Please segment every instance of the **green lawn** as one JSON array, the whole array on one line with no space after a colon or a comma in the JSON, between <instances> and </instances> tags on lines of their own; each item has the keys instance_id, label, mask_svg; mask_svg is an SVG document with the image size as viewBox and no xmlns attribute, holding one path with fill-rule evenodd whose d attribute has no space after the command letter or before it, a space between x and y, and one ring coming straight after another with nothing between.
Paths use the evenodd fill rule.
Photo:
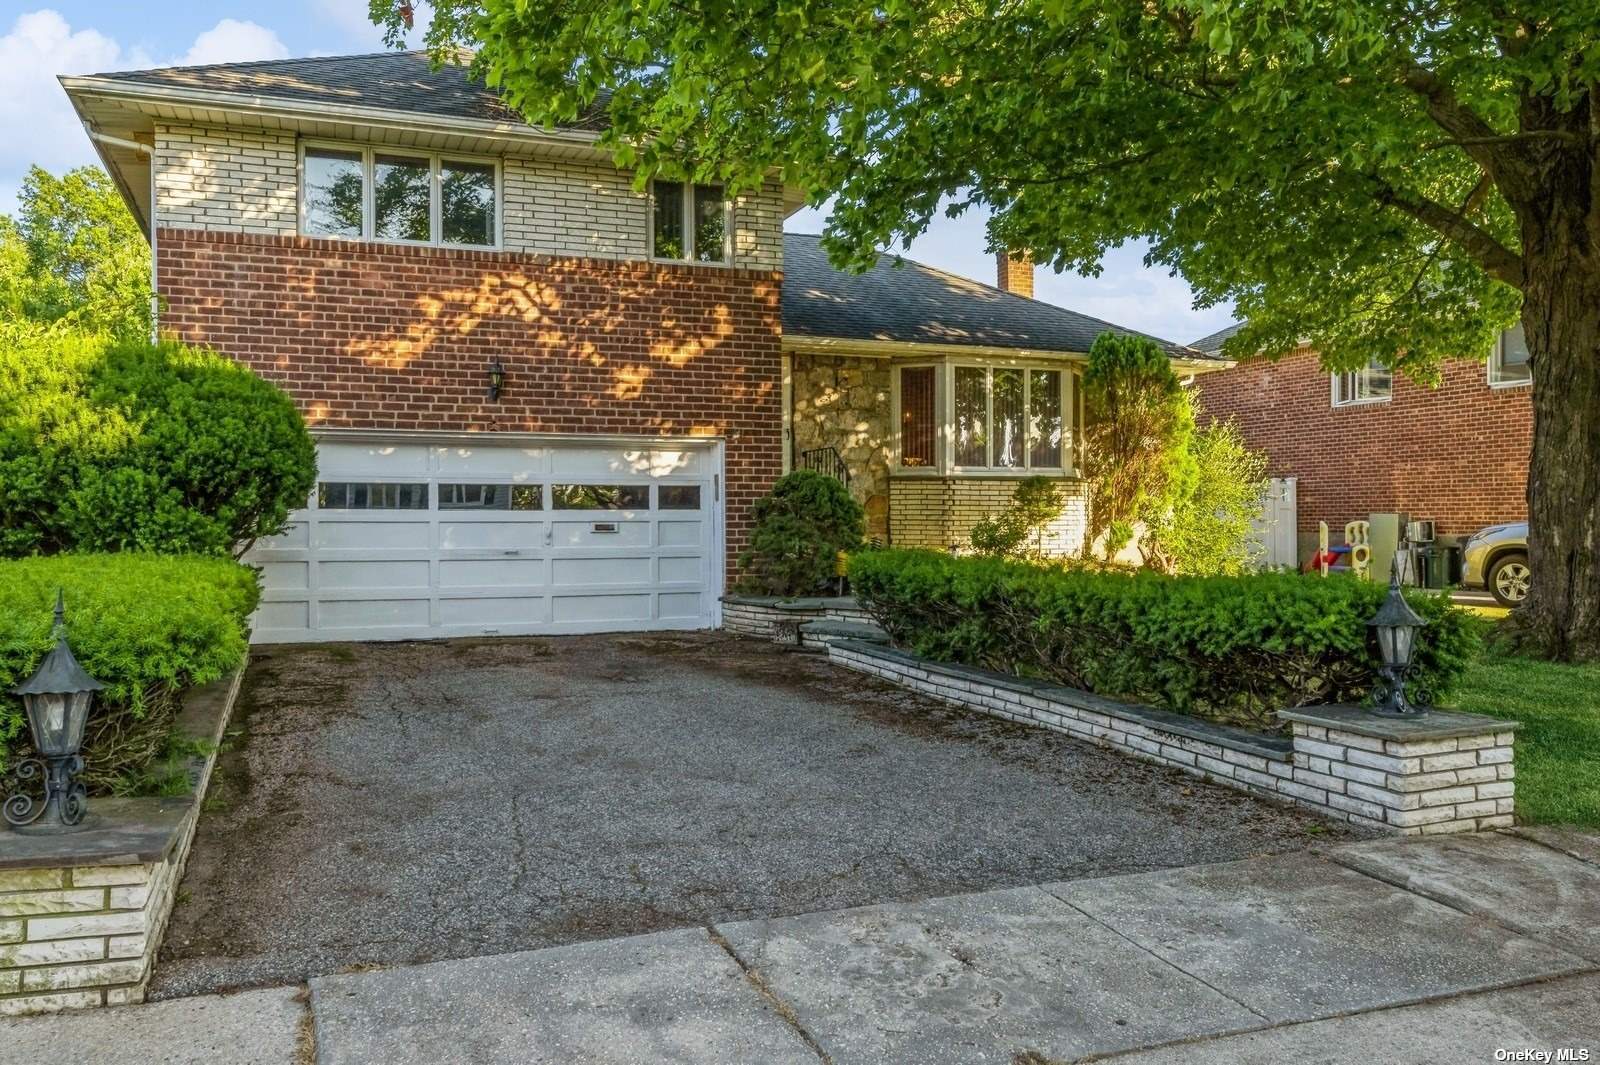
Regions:
<instances>
[{"instance_id":1,"label":"green lawn","mask_svg":"<svg viewBox=\"0 0 1600 1065\"><path fill-rule=\"evenodd\" d=\"M1487 651L1470 667L1456 700L1459 710L1515 719L1523 723L1516 742L1516 807L1519 824L1566 824L1600 829L1600 665L1564 665L1513 658Z\"/></svg>"}]
</instances>

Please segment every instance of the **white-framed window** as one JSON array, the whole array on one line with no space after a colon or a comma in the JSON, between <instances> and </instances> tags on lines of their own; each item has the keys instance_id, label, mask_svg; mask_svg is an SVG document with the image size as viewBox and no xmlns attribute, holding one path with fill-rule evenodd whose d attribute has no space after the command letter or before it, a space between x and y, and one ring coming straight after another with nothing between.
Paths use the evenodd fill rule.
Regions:
<instances>
[{"instance_id":1,"label":"white-framed window","mask_svg":"<svg viewBox=\"0 0 1600 1065\"><path fill-rule=\"evenodd\" d=\"M501 173L497 161L453 154L308 142L301 145L300 232L306 236L368 239L398 243L485 248L500 246Z\"/></svg>"},{"instance_id":2,"label":"white-framed window","mask_svg":"<svg viewBox=\"0 0 1600 1065\"><path fill-rule=\"evenodd\" d=\"M960 469L1011 470L1036 469L1059 470L1064 468L1065 416L1063 370L1031 367L957 364L953 368L952 437L952 464Z\"/></svg>"},{"instance_id":3,"label":"white-framed window","mask_svg":"<svg viewBox=\"0 0 1600 1065\"><path fill-rule=\"evenodd\" d=\"M936 470L939 463L938 445L942 418L940 399L943 391L939 384L941 365L907 365L896 368L895 412L898 438L896 463L901 469Z\"/></svg>"},{"instance_id":4,"label":"white-framed window","mask_svg":"<svg viewBox=\"0 0 1600 1065\"><path fill-rule=\"evenodd\" d=\"M1392 371L1374 359L1364 369L1332 374L1332 406L1337 407L1372 403L1387 402L1392 398L1393 384Z\"/></svg>"},{"instance_id":5,"label":"white-framed window","mask_svg":"<svg viewBox=\"0 0 1600 1065\"><path fill-rule=\"evenodd\" d=\"M1513 387L1531 384L1531 365L1523 326L1519 324L1502 333L1489 360L1488 381L1491 387Z\"/></svg>"},{"instance_id":6,"label":"white-framed window","mask_svg":"<svg viewBox=\"0 0 1600 1065\"><path fill-rule=\"evenodd\" d=\"M651 256L657 259L719 264L730 262L731 212L721 184L693 184L656 178L652 181Z\"/></svg>"}]
</instances>

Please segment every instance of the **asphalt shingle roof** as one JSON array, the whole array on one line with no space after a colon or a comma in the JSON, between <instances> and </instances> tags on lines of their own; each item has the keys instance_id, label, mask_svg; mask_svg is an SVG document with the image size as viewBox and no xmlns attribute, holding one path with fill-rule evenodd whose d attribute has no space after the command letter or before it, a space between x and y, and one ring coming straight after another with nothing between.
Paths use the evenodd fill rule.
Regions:
<instances>
[{"instance_id":1,"label":"asphalt shingle roof","mask_svg":"<svg viewBox=\"0 0 1600 1065\"><path fill-rule=\"evenodd\" d=\"M93 76L109 80L298 101L333 103L437 116L521 123L521 117L503 102L495 92L469 77L467 67L451 63L434 70L425 51L404 51L351 56L307 58L113 72ZM605 98L600 98L581 119L562 128L596 131L604 126Z\"/></svg>"},{"instance_id":2,"label":"asphalt shingle roof","mask_svg":"<svg viewBox=\"0 0 1600 1065\"><path fill-rule=\"evenodd\" d=\"M1223 344L1243 328L1244 323L1236 323L1223 329L1191 342L1188 346L1212 356L1218 355Z\"/></svg>"},{"instance_id":3,"label":"asphalt shingle roof","mask_svg":"<svg viewBox=\"0 0 1600 1065\"><path fill-rule=\"evenodd\" d=\"M1109 330L1120 334L1149 335L887 254L880 254L875 267L861 274L850 274L832 267L816 235L784 234L783 332L792 336L1023 348L1045 351L1086 352L1100 333ZM1153 337L1170 353L1198 358L1199 352Z\"/></svg>"}]
</instances>

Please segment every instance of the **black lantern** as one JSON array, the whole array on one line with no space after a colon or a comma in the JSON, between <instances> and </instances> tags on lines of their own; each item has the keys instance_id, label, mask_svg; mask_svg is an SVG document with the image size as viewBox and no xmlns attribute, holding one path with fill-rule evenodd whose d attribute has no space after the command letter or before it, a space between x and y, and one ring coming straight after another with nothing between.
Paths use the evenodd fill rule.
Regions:
<instances>
[{"instance_id":1,"label":"black lantern","mask_svg":"<svg viewBox=\"0 0 1600 1065\"><path fill-rule=\"evenodd\" d=\"M1394 716L1422 715L1428 712L1426 708L1413 706L1407 701L1404 690L1405 677L1412 663L1416 634L1428 622L1412 609L1402 593L1397 555L1392 571L1388 594L1376 615L1367 622L1376 635L1383 662L1382 673L1386 690L1374 707L1374 712Z\"/></svg>"},{"instance_id":2,"label":"black lantern","mask_svg":"<svg viewBox=\"0 0 1600 1065\"><path fill-rule=\"evenodd\" d=\"M489 384L488 393L490 400L498 400L504 385L506 376L506 371L504 365L497 357L490 364L488 368L488 378Z\"/></svg>"},{"instance_id":3,"label":"black lantern","mask_svg":"<svg viewBox=\"0 0 1600 1065\"><path fill-rule=\"evenodd\" d=\"M20 784L44 777L44 796L37 799L21 791L6 798L2 809L5 820L15 826L29 826L50 813L50 819L41 829L71 828L81 824L87 811L86 787L75 779L84 766L80 752L86 723L95 693L104 687L79 665L66 640L63 597L58 591L54 620L55 647L47 654L32 677L12 690L23 699L37 757L20 762L14 772Z\"/></svg>"}]
</instances>

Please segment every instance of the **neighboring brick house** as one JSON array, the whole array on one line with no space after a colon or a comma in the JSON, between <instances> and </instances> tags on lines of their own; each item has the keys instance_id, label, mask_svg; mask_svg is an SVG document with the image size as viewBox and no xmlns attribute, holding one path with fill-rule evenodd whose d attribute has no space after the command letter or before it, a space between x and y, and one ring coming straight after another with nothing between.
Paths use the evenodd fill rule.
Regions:
<instances>
[{"instance_id":1,"label":"neighboring brick house","mask_svg":"<svg viewBox=\"0 0 1600 1065\"><path fill-rule=\"evenodd\" d=\"M1317 353L1305 347L1276 359L1253 358L1197 380L1203 411L1212 418L1235 420L1249 445L1268 453L1271 476L1296 478L1300 555L1307 558L1315 546L1319 521L1328 522L1333 543L1341 542L1345 524L1373 513L1404 512L1414 520L1432 519L1441 538L1463 537L1484 526L1525 519L1527 472L1532 440L1531 388L1521 328L1507 332L1489 359L1454 359L1443 364L1439 386L1429 387L1375 366L1361 372L1331 375L1320 366ZM1237 326L1195 341L1191 346L1216 355Z\"/></svg>"},{"instance_id":2,"label":"neighboring brick house","mask_svg":"<svg viewBox=\"0 0 1600 1065\"><path fill-rule=\"evenodd\" d=\"M61 80L124 197L151 239L161 332L220 350L291 392L319 440L319 487L284 535L258 544L250 557L265 574L256 638L287 641L715 626L747 537L751 504L803 453L837 447L882 539L943 547L964 539L973 522L1005 502L1017 476L1035 468L1076 484L1076 368L1103 322L910 263L847 276L829 267L814 238L782 235L783 221L802 201L776 180L730 202L720 187L658 181L642 192L597 144L601 110L557 130L530 127L456 65L434 70L419 52L71 76ZM1056 536L1064 549L1082 535L1081 491ZM1031 288L1032 267L1020 259L1002 269ZM1219 365L1183 348L1169 349L1201 369Z\"/></svg>"}]
</instances>

